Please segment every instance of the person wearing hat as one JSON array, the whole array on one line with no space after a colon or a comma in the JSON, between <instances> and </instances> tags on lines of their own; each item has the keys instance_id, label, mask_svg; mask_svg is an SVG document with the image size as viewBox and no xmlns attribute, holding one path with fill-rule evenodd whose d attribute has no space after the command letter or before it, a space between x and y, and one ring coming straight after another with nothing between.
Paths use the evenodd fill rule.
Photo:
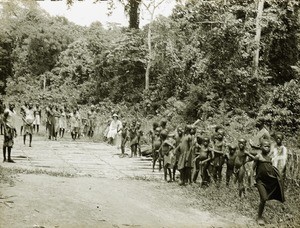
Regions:
<instances>
[{"instance_id":1,"label":"person wearing hat","mask_svg":"<svg viewBox=\"0 0 300 228\"><path fill-rule=\"evenodd\" d=\"M107 137L109 144L113 144L113 142L119 130L121 129L122 125L121 120L120 122L119 117L115 112L112 116L113 120L111 122L108 130Z\"/></svg>"},{"instance_id":2,"label":"person wearing hat","mask_svg":"<svg viewBox=\"0 0 300 228\"><path fill-rule=\"evenodd\" d=\"M88 137L92 138L93 137L96 126L97 114L95 110L95 106L93 105L92 104L90 110L87 115L88 121Z\"/></svg>"}]
</instances>

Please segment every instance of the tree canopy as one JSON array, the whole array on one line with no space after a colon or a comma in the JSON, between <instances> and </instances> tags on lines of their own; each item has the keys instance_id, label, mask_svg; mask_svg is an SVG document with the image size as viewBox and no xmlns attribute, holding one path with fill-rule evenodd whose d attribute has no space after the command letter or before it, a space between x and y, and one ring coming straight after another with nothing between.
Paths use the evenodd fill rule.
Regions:
<instances>
[{"instance_id":1,"label":"tree canopy","mask_svg":"<svg viewBox=\"0 0 300 228\"><path fill-rule=\"evenodd\" d=\"M140 108L147 107L147 113L155 114L160 107L166 107L169 99L184 102L183 114L188 121L198 118L206 119L221 113L245 113L250 116L264 115L268 113L276 119L275 127L283 128L285 116L289 117L290 124L298 123L294 132L298 129L299 116L293 115L298 111L299 78L300 72L299 47L299 11L300 3L296 1L265 0L261 23L260 54L258 76L253 76L253 52L256 47L254 42L257 11L257 5L252 1L220 1L207 1L191 0L184 4L178 4L170 17L160 16L143 28L134 30L113 25L106 29L99 23L94 23L88 27L82 27L70 22L65 17L51 17L32 2L18 1L2 3L0 39L0 67L1 77L0 90L3 95L17 100L32 99L39 101L53 100L67 103L96 104L105 100L118 103L138 104ZM151 28L151 37L152 56L151 69L149 73L150 83L149 91L144 91L145 83L144 78L149 58L147 38L149 25Z\"/></svg>"}]
</instances>

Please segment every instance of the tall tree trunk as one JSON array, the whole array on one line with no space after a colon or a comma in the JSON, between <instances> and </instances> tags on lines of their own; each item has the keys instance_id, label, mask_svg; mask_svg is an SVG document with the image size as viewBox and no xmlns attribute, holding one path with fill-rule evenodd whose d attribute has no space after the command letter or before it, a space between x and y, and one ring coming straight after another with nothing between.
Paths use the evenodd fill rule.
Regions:
<instances>
[{"instance_id":1,"label":"tall tree trunk","mask_svg":"<svg viewBox=\"0 0 300 228\"><path fill-rule=\"evenodd\" d=\"M145 90L149 90L149 78L152 62L152 50L151 37L152 33L151 28L152 27L151 22L150 24L149 22L148 33L147 41L148 45L148 60L145 76ZM151 21L152 23L153 18L153 14L151 14Z\"/></svg>"},{"instance_id":2,"label":"tall tree trunk","mask_svg":"<svg viewBox=\"0 0 300 228\"><path fill-rule=\"evenodd\" d=\"M132 29L139 29L139 8L141 1L142 0L129 0L129 28Z\"/></svg>"},{"instance_id":3,"label":"tall tree trunk","mask_svg":"<svg viewBox=\"0 0 300 228\"><path fill-rule=\"evenodd\" d=\"M261 33L261 20L263 12L264 2L264 0L258 0L258 7L256 21L256 28L255 43L256 47L255 48L253 60L253 67L254 77L256 77L258 76L259 58L260 43Z\"/></svg>"}]
</instances>

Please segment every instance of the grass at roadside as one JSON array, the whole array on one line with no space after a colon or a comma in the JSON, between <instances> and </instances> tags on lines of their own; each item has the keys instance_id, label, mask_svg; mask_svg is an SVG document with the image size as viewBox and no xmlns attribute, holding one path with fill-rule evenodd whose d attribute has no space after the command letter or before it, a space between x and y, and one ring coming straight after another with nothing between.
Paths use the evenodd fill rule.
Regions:
<instances>
[{"instance_id":1,"label":"grass at roadside","mask_svg":"<svg viewBox=\"0 0 300 228\"><path fill-rule=\"evenodd\" d=\"M0 166L0 173L1 181L7 182L8 181L12 178L9 177L16 174L35 174L37 175L42 174L51 176L62 177L72 178L77 176L76 174L60 171L51 171L44 169L37 169L39 168L33 169L28 169L16 167L11 168L5 167ZM2 179L3 177L3 181Z\"/></svg>"}]
</instances>

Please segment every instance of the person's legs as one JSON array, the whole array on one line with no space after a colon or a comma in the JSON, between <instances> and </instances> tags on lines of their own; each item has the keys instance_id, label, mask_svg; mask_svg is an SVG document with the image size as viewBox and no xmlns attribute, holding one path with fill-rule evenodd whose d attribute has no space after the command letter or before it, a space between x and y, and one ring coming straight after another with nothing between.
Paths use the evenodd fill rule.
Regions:
<instances>
[{"instance_id":1,"label":"person's legs","mask_svg":"<svg viewBox=\"0 0 300 228\"><path fill-rule=\"evenodd\" d=\"M172 180L172 173L170 168L168 168L169 176L169 182L172 182L173 178Z\"/></svg>"},{"instance_id":2,"label":"person's legs","mask_svg":"<svg viewBox=\"0 0 300 228\"><path fill-rule=\"evenodd\" d=\"M6 148L7 147L3 146L3 162L6 162Z\"/></svg>"},{"instance_id":3,"label":"person's legs","mask_svg":"<svg viewBox=\"0 0 300 228\"><path fill-rule=\"evenodd\" d=\"M227 167L226 172L226 185L229 186L230 179L233 173L233 168L231 167Z\"/></svg>"},{"instance_id":4,"label":"person's legs","mask_svg":"<svg viewBox=\"0 0 300 228\"><path fill-rule=\"evenodd\" d=\"M167 181L167 169L168 168L164 167L164 180Z\"/></svg>"},{"instance_id":5,"label":"person's legs","mask_svg":"<svg viewBox=\"0 0 300 228\"><path fill-rule=\"evenodd\" d=\"M11 159L11 151L12 147L7 147L8 153L8 162L13 163L15 162Z\"/></svg>"},{"instance_id":6,"label":"person's legs","mask_svg":"<svg viewBox=\"0 0 300 228\"><path fill-rule=\"evenodd\" d=\"M174 166L173 167L173 181L175 181L175 176L177 168L177 163L179 162L175 162Z\"/></svg>"},{"instance_id":7,"label":"person's legs","mask_svg":"<svg viewBox=\"0 0 300 228\"><path fill-rule=\"evenodd\" d=\"M39 125L36 125L37 133L39 133Z\"/></svg>"},{"instance_id":8,"label":"person's legs","mask_svg":"<svg viewBox=\"0 0 300 228\"><path fill-rule=\"evenodd\" d=\"M241 198L242 194L245 194L244 179L245 173L245 169L243 165L242 168L241 166L237 175L238 183L239 195Z\"/></svg>"},{"instance_id":9,"label":"person's legs","mask_svg":"<svg viewBox=\"0 0 300 228\"><path fill-rule=\"evenodd\" d=\"M157 159L157 154L154 150L152 153L153 162L152 163L152 170L154 173L155 166Z\"/></svg>"},{"instance_id":10,"label":"person's legs","mask_svg":"<svg viewBox=\"0 0 300 228\"><path fill-rule=\"evenodd\" d=\"M29 147L31 147L32 141L32 136L33 138L32 134L29 134Z\"/></svg>"},{"instance_id":11,"label":"person's legs","mask_svg":"<svg viewBox=\"0 0 300 228\"><path fill-rule=\"evenodd\" d=\"M26 134L24 134L23 137L23 143L25 146L26 142Z\"/></svg>"}]
</instances>

